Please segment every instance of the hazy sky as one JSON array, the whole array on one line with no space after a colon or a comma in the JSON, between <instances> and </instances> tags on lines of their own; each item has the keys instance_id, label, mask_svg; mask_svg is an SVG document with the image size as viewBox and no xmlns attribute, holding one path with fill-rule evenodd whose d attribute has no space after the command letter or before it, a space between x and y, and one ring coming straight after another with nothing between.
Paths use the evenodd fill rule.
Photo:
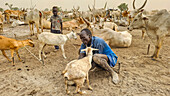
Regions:
<instances>
[{"instance_id":1,"label":"hazy sky","mask_svg":"<svg viewBox=\"0 0 170 96\"><path fill-rule=\"evenodd\" d=\"M52 8L52 6L57 5L57 6L61 6L63 10L67 9L68 10L72 9L74 5L76 8L79 4L80 8L80 10L88 10L88 5L92 6L94 1L95 0L32 0L32 4L35 5L36 3L36 8L39 9L44 10L46 8ZM127 3L129 8L129 9L133 9L132 4L133 0L96 0L96 8L99 8L104 7L105 2L107 2L107 8L118 8L116 7L122 3ZM148 0L146 6L144 7L146 10L161 9L166 9L170 10L170 0ZM16 6L20 8L20 7L29 8L31 7L31 0L0 0L1 4L0 2L0 7L1 7L5 9L9 8L6 5L5 7L5 3L13 4L13 6ZM142 6L142 5L145 0L136 0L136 4L135 4L137 8L141 6Z\"/></svg>"}]
</instances>

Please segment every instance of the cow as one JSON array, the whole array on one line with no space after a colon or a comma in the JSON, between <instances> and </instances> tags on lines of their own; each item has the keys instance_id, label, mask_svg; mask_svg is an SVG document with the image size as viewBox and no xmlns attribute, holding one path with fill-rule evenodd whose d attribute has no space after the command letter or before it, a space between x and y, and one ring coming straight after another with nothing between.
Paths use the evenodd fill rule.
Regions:
<instances>
[{"instance_id":1,"label":"cow","mask_svg":"<svg viewBox=\"0 0 170 96\"><path fill-rule=\"evenodd\" d=\"M35 23L37 30L38 35L39 33L39 25L41 28L42 33L43 31L43 20L42 22L43 18L43 13L40 11L36 9L32 10L31 9L28 13L27 11L26 21L29 25L31 33L31 36L34 35L34 23Z\"/></svg>"},{"instance_id":2,"label":"cow","mask_svg":"<svg viewBox=\"0 0 170 96\"><path fill-rule=\"evenodd\" d=\"M20 10L22 11L18 10L6 10L4 11L5 17L5 21L6 19L7 23L10 23L10 18L13 17L14 19L21 20L21 16L23 16L24 18L25 14L25 10Z\"/></svg>"},{"instance_id":3,"label":"cow","mask_svg":"<svg viewBox=\"0 0 170 96\"><path fill-rule=\"evenodd\" d=\"M138 13L135 17L132 22L128 27L128 31L129 29L130 31L134 29L145 29L147 34L153 43L155 47L155 50L153 55L152 56L153 59L159 58L158 57L162 43L166 35L168 35L169 32L170 34L170 13L165 9L162 10L158 12L158 13L154 15L149 17L143 16L142 12Z\"/></svg>"},{"instance_id":4,"label":"cow","mask_svg":"<svg viewBox=\"0 0 170 96\"><path fill-rule=\"evenodd\" d=\"M42 11L43 13L43 18L47 20L48 19L53 15L52 11Z\"/></svg>"}]
</instances>

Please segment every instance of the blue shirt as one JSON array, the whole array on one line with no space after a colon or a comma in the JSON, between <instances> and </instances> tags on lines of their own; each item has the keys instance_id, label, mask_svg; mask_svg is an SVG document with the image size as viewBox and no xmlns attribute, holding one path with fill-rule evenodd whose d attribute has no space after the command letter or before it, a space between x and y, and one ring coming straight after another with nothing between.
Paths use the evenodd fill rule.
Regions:
<instances>
[{"instance_id":1,"label":"blue shirt","mask_svg":"<svg viewBox=\"0 0 170 96\"><path fill-rule=\"evenodd\" d=\"M93 36L92 39L91 44L92 48L99 49L98 51L93 51L93 54L103 54L107 55L112 54L117 57L113 51L111 49L107 43L102 39L98 37ZM86 45L82 43L80 50L85 49L86 47ZM80 53L85 53L85 51L81 52L81 50Z\"/></svg>"}]
</instances>

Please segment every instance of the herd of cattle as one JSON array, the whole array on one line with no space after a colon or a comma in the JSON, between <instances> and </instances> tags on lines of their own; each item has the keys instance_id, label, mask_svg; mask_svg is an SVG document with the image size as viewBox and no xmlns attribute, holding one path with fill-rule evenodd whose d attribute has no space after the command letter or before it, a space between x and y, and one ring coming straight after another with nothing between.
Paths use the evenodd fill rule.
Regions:
<instances>
[{"instance_id":1,"label":"herd of cattle","mask_svg":"<svg viewBox=\"0 0 170 96\"><path fill-rule=\"evenodd\" d=\"M59 15L63 18L71 19L73 20L63 22L63 29L71 30L75 30L78 28L89 28L92 32L93 35L96 36L103 38L110 46L117 47L128 47L131 45L132 39L132 35L127 31L119 31L119 27L117 26L123 26L127 27L130 31L134 29L141 29L142 31L142 36L143 40L145 31L149 37L153 42L155 46L155 51L153 55L154 58L157 58L162 44L163 39L168 35L170 26L170 16L168 11L167 10L163 10L159 11L158 10L154 10L150 12L146 11L143 9L147 2L147 0L144 3L140 8L136 9L135 4L135 0L133 2L133 6L134 10L130 11L126 10L126 11L121 12L118 10L109 10L111 9L106 10L107 3L105 3L104 7L99 9L97 9L93 6L91 9L88 5L89 10L87 11L79 11L80 7L75 8L74 6L72 10L72 11L68 13L69 12L59 12ZM35 9L31 9L33 10L5 10L4 12L0 12L0 31L3 32L3 25L6 23L12 23L11 26L14 27L18 25L27 24L29 24L30 30L30 35L34 35L34 23L37 29L37 33L40 34L39 29L40 26L42 33L44 28L45 29L50 29L51 25L50 21L49 20L52 15L52 11L42 11ZM1 50L3 50L2 47Z\"/></svg>"}]
</instances>

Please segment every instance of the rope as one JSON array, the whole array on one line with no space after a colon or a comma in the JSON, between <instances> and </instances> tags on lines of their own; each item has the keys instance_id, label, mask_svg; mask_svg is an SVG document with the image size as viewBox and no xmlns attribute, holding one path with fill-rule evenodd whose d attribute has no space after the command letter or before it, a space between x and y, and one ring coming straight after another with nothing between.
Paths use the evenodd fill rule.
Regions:
<instances>
[{"instance_id":1,"label":"rope","mask_svg":"<svg viewBox=\"0 0 170 96\"><path fill-rule=\"evenodd\" d=\"M32 53L25 47L24 47L29 53L35 57L38 61L42 63L41 60L40 61L38 57L37 57Z\"/></svg>"}]
</instances>

